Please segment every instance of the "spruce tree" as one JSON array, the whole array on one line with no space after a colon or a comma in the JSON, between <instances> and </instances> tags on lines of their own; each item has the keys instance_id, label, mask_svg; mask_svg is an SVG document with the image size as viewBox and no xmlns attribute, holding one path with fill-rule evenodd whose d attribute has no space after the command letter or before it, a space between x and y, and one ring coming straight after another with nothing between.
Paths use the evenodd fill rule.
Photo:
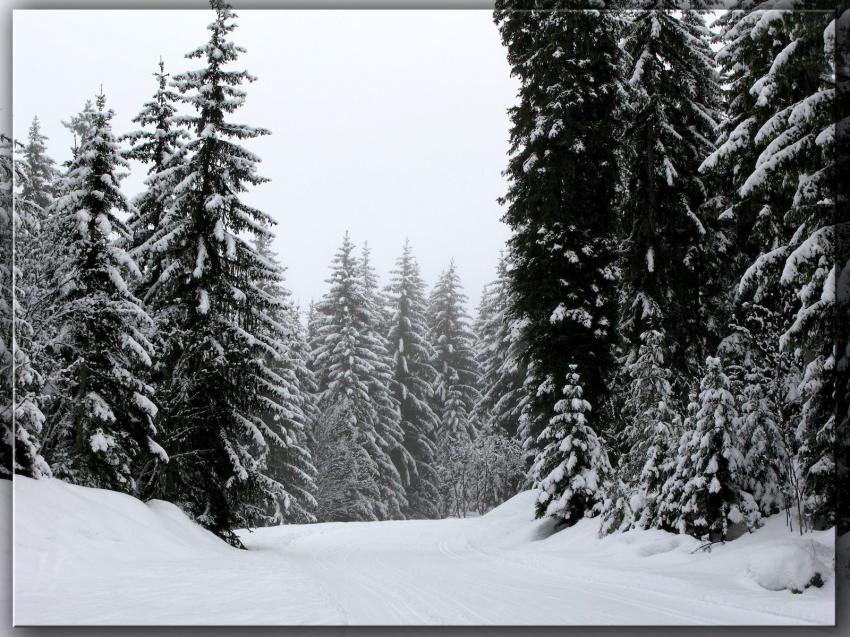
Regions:
<instances>
[{"instance_id":1,"label":"spruce tree","mask_svg":"<svg viewBox=\"0 0 850 637\"><path fill-rule=\"evenodd\" d=\"M18 273L16 281L17 297L26 320L32 328L42 334L50 331L43 324L49 311L47 294L56 264L57 239L50 234L51 225L47 215L57 194L59 172L54 161L46 152L47 137L42 133L39 119L35 117L29 129L26 143L20 150L18 162L19 174L17 196L22 208L26 207L25 223L21 223L16 234L16 246L15 250ZM29 353L35 358L39 358L43 338L33 344L36 350ZM43 366L47 362L39 360L38 364Z\"/></svg>"},{"instance_id":2,"label":"spruce tree","mask_svg":"<svg viewBox=\"0 0 850 637\"><path fill-rule=\"evenodd\" d=\"M259 283L280 280L281 273L275 265L259 255L247 237L268 235L274 221L265 213L245 203L242 196L249 188L268 181L257 173L258 158L237 142L267 134L266 130L235 123L227 118L244 104L246 94L241 85L255 79L245 71L227 68L245 51L228 38L236 26L236 16L224 2L215 1L208 42L187 54L187 58L201 60L202 67L174 76L172 83L195 113L180 118L190 136L172 165L164 170L174 187L157 229L149 240L161 259L160 273L146 294L160 321L168 324L163 351L162 420L172 458L158 487L159 496L178 503L202 524L235 545L241 544L232 530L277 521L270 512L288 488L268 474L267 456L270 445L285 446L290 437L283 432L289 402L278 376L267 361L278 359L283 335L271 313L281 302L264 293ZM280 417L273 431L263 419L270 413Z\"/></svg>"},{"instance_id":3,"label":"spruce tree","mask_svg":"<svg viewBox=\"0 0 850 637\"><path fill-rule=\"evenodd\" d=\"M475 337L469 326L469 318L465 310L466 299L453 260L437 281L429 300L428 313L429 337L432 353L430 362L435 374L432 384L432 408L437 418L437 441L440 448L475 438L477 428L473 411L479 397L477 386L479 381L477 362L475 356Z\"/></svg>"},{"instance_id":4,"label":"spruce tree","mask_svg":"<svg viewBox=\"0 0 850 637\"><path fill-rule=\"evenodd\" d=\"M805 467L805 489L808 494L808 515L820 524L833 524L835 507L834 445L835 365L832 333L836 278L832 186L835 166L833 108L835 96L834 29L828 14L814 11L744 12L737 15L726 35L728 43L719 56L731 68L730 77L741 76L741 81L733 85L732 109L741 111L741 121L717 152L705 161L707 168L732 164L734 171L729 181L734 186L728 215L738 219L746 269L737 289L741 301L749 300L785 315L786 323L779 347L796 354L798 365L805 369L798 389L802 405L797 435L798 463ZM753 41L764 44L759 66L745 60ZM809 8L804 2L796 8Z\"/></svg>"},{"instance_id":5,"label":"spruce tree","mask_svg":"<svg viewBox=\"0 0 850 637\"><path fill-rule=\"evenodd\" d=\"M643 333L642 342L635 359L629 362L625 371L628 382L628 395L624 401L628 422L624 435L625 442L624 447L630 449L619 465L625 470L620 476L633 485L634 497L629 501L634 517L630 524L639 528L648 528L655 525L661 491L666 480L672 475L676 462L676 446L681 434L681 422L676 398L673 391L668 360L669 355L662 332L651 330Z\"/></svg>"},{"instance_id":6,"label":"spruce tree","mask_svg":"<svg viewBox=\"0 0 850 637\"><path fill-rule=\"evenodd\" d=\"M43 214L48 210L55 196L56 180L58 176L55 161L47 155L46 144L48 138L41 132L41 125L37 115L33 120L28 131L27 143L22 148L20 164L21 179L20 196L35 207L36 212Z\"/></svg>"},{"instance_id":7,"label":"spruce tree","mask_svg":"<svg viewBox=\"0 0 850 637\"><path fill-rule=\"evenodd\" d=\"M146 190L134 199L135 215L127 222L133 231L132 246L144 278L140 295L144 296L151 283L159 278L161 259L149 241L159 227L176 183L171 179L173 171L162 172L183 158L179 152L185 131L174 123L179 95L168 87L169 74L165 72L164 62L160 59L159 70L153 74L157 81L157 89L152 99L145 103L141 111L132 121L141 127L123 137L131 145L125 153L126 158L138 161L147 166Z\"/></svg>"},{"instance_id":8,"label":"spruce tree","mask_svg":"<svg viewBox=\"0 0 850 637\"><path fill-rule=\"evenodd\" d=\"M416 462L404 444L405 433L400 421L400 406L391 389L393 363L390 344L387 339L390 317L385 298L379 287L377 276L371 262L371 250L368 243L364 243L359 264L359 274L368 315L367 328L372 333L369 337L372 354L378 364L372 366L370 382L370 394L378 412L377 431L387 452L391 457L404 486L410 485L412 475L416 472Z\"/></svg>"},{"instance_id":9,"label":"spruce tree","mask_svg":"<svg viewBox=\"0 0 850 637\"><path fill-rule=\"evenodd\" d=\"M793 436L794 424L799 419L799 407L795 401L788 399L789 387L800 372L792 354L779 350L778 341L782 328L782 314L756 303L744 302L741 307L744 321L732 325L732 332L721 345L720 352L726 361L730 384L740 411L744 458L745 489L753 495L763 515L772 515L788 504L793 496L793 490L790 482L794 448Z\"/></svg>"},{"instance_id":10,"label":"spruce tree","mask_svg":"<svg viewBox=\"0 0 850 637\"><path fill-rule=\"evenodd\" d=\"M541 450L537 455L531 470L534 487L539 490L536 506L536 517L554 517L564 524L573 525L581 518L600 514L603 508L605 482L610 479L611 469L603 443L590 425L588 416L592 408L590 403L583 398L584 393L576 366L572 365L555 407L555 414L548 425L539 435L537 443Z\"/></svg>"},{"instance_id":11,"label":"spruce tree","mask_svg":"<svg viewBox=\"0 0 850 637\"><path fill-rule=\"evenodd\" d=\"M745 480L739 417L733 396L729 390L729 382L719 358L709 357L706 361L706 371L701 382L697 410L691 422L693 428L679 452L682 457L664 495L672 501L662 507L662 518L680 532L711 540L726 540L729 523L744 524L751 529L761 517L754 499L743 487Z\"/></svg>"},{"instance_id":12,"label":"spruce tree","mask_svg":"<svg viewBox=\"0 0 850 637\"><path fill-rule=\"evenodd\" d=\"M743 193L780 178L794 192L784 217L793 224L794 232L779 253L785 259L779 281L792 290L797 300L794 316L780 340L781 348L795 351L805 368L799 388L802 404L797 432L798 459L804 470L807 516L819 527L834 525L836 520L836 468L835 457L836 395L835 320L838 268L845 264L836 262L837 232L833 182L841 172L836 164L834 109L835 92L834 27L828 15L802 11L789 17L793 51L786 50L784 64L790 67L802 96L766 123L756 138L767 144L758 160L756 169L741 188ZM769 74L761 87L761 95L773 96L773 80Z\"/></svg>"},{"instance_id":13,"label":"spruce tree","mask_svg":"<svg viewBox=\"0 0 850 637\"><path fill-rule=\"evenodd\" d=\"M702 206L709 192L698 169L703 159L711 150L720 118L718 109L720 92L709 46L708 31L696 11L680 12L671 0L651 0L631 18L624 45L632 61L629 80L630 98L627 110L624 167L629 179L622 204L625 243L622 259L623 280L621 332L626 340L626 359L634 358L649 330L663 333L669 351L666 364L677 373L671 380L681 393L685 378L693 376L709 348L710 339L719 331L704 300L711 284L704 275L713 246L713 226L704 217Z\"/></svg>"},{"instance_id":14,"label":"spruce tree","mask_svg":"<svg viewBox=\"0 0 850 637\"><path fill-rule=\"evenodd\" d=\"M510 185L502 203L508 207L503 220L513 229L509 244L513 315L523 322L524 362L529 371L528 387L530 398L524 428L536 452L542 448L535 442L557 414L554 406L562 404L558 385L575 372L583 379L583 399L593 405L592 420L583 425L596 434L609 428L604 409L615 361L613 347L617 339L616 251L617 193L620 180L618 129L623 106L622 55L619 47L620 23L614 12L587 8L583 2L544 2L529 10L515 10L512 2L498 1L495 16L514 76L520 81L519 104L511 110L511 155L506 173ZM596 507L596 496L568 489L564 493L577 494L576 505ZM555 507L573 519L580 515L573 504L563 502Z\"/></svg>"},{"instance_id":15,"label":"spruce tree","mask_svg":"<svg viewBox=\"0 0 850 637\"><path fill-rule=\"evenodd\" d=\"M12 143L10 139L0 133L0 283L4 292L0 300L0 387L2 399L0 406L0 427L2 427L2 440L0 440L0 478L11 478L14 472L13 461L15 440L14 419L14 371L15 363L14 326L15 300L5 290L13 291L14 271L13 249L16 217L13 202L14 176L14 164Z\"/></svg>"},{"instance_id":16,"label":"spruce tree","mask_svg":"<svg viewBox=\"0 0 850 637\"><path fill-rule=\"evenodd\" d=\"M274 511L274 519L299 523L316 522L315 478L316 474L309 448L307 431L315 416L314 407L315 380L308 366L308 344L295 307L290 298L290 293L283 283L283 271L272 248L270 235L259 235L255 241L257 256L265 262L265 270L257 273L256 284L270 305L266 313L268 320L265 326L270 341L274 343L275 353L266 355L266 364L274 375L272 384L266 384L263 392L272 408L267 410L262 417L268 428L277 434L278 439L272 439L267 460L268 473L275 480L284 486ZM278 402L284 406L283 410L275 408ZM275 277L267 278L270 271L276 273Z\"/></svg>"},{"instance_id":17,"label":"spruce tree","mask_svg":"<svg viewBox=\"0 0 850 637\"><path fill-rule=\"evenodd\" d=\"M409 474L406 485L408 506L405 512L407 518L436 518L439 514L439 482L436 470L436 436L437 418L430 406L431 381L436 374L430 362L431 353L426 320L427 304L425 296L425 284L420 275L419 268L407 239L401 255L398 259L385 293L391 313L388 341L393 363L392 392L400 407L401 425L404 432L404 446L416 463Z\"/></svg>"},{"instance_id":18,"label":"spruce tree","mask_svg":"<svg viewBox=\"0 0 850 637\"><path fill-rule=\"evenodd\" d=\"M105 110L105 96L97 96L97 108L77 153L60 185L61 196L54 201L49 215L56 226L62 258L55 273L55 320L60 328L52 350L63 361L48 381L60 397L49 413L51 423L45 439L45 454L57 476L82 485L120 490L134 495L138 493L137 470L153 456L167 462L167 455L155 440L157 433L153 420L158 410L152 400L153 389L142 380L141 374L152 364L153 348L144 333L150 319L140 301L131 294L127 279L139 276L138 267L122 246L130 232L121 217L132 209L119 187L127 166L111 128L112 111Z\"/></svg>"},{"instance_id":19,"label":"spruce tree","mask_svg":"<svg viewBox=\"0 0 850 637\"><path fill-rule=\"evenodd\" d=\"M403 483L392 456L403 439L403 434L398 438L386 436L388 427L399 430L397 404L394 422L389 417L394 400L390 394L391 369L386 365L385 339L376 332L374 306L364 288L361 265L354 255L354 247L347 232L333 261L328 291L316 308L315 333L312 344L314 370L317 378L319 415L316 427L318 447L347 447L356 444L349 459L359 467L357 472L347 472L336 466L338 459L318 453L316 457L319 485L319 498L326 520L342 519L353 511L363 520L399 519L406 504ZM342 492L357 502L346 502L342 508L329 510L321 498L328 490ZM343 482L324 488L331 471ZM378 492L372 485L364 476L375 476ZM344 436L344 442L339 441L336 436ZM366 482L359 482L361 473Z\"/></svg>"},{"instance_id":20,"label":"spruce tree","mask_svg":"<svg viewBox=\"0 0 850 637\"><path fill-rule=\"evenodd\" d=\"M0 388L3 397L0 403L0 426L2 433L0 444L0 477L9 478L15 473L37 478L51 475L51 471L41 454L42 429L45 418L40 405L43 392L43 377L31 357L33 330L27 319L18 284L20 277L20 265L13 257L13 246L16 241L16 235L31 231L39 222L42 210L35 201L20 193L13 199L13 189L16 180L24 192L31 193L36 192L27 181L27 174L13 162L12 141L0 134L0 288L5 292L0 299Z\"/></svg>"},{"instance_id":21,"label":"spruce tree","mask_svg":"<svg viewBox=\"0 0 850 637\"><path fill-rule=\"evenodd\" d=\"M524 386L527 370L522 362L523 341L521 340L522 324L511 315L511 292L509 264L503 256L499 261L496 280L486 286L482 296L475 328L477 347L476 357L480 366L481 380L481 398L475 407L476 419L497 431L501 431L511 437L516 437L522 414L529 398Z\"/></svg>"}]
</instances>

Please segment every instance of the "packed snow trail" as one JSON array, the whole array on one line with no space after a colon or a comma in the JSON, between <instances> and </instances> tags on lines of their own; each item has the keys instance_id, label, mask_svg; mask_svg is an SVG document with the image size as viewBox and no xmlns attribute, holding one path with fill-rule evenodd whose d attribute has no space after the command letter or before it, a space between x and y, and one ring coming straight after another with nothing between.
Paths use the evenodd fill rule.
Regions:
<instances>
[{"instance_id":1,"label":"packed snow trail","mask_svg":"<svg viewBox=\"0 0 850 637\"><path fill-rule=\"evenodd\" d=\"M631 533L598 540L592 519L553 535L550 522L531 520L533 493L521 494L484 517L459 520L338 523L268 528L241 534L250 551L233 550L189 521L175 506L161 502L144 503L117 493L71 486L55 480L16 480L16 624L444 624L831 624L834 614L832 571L824 587L799 594L762 589L746 571L751 554L799 542L828 562L831 534L814 534L802 541L788 535L780 518L771 519L765 529L714 550L712 554L691 552L699 543L694 539L655 531Z\"/></svg>"}]
</instances>

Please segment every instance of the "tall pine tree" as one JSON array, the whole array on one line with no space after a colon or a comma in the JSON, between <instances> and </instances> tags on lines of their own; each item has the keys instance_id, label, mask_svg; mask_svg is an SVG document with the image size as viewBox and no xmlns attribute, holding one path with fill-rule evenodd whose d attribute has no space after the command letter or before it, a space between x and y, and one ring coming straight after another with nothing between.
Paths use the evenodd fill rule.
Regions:
<instances>
[{"instance_id":1,"label":"tall pine tree","mask_svg":"<svg viewBox=\"0 0 850 637\"><path fill-rule=\"evenodd\" d=\"M288 488L268 474L267 456L270 445L286 446L288 437L281 419L273 430L263 418L270 413L284 417L289 407L281 380L267 361L277 359L283 335L271 312L282 303L261 290L261 282L280 281L281 274L277 266L260 256L246 237L267 235L274 221L265 213L245 203L242 196L249 188L267 181L257 173L258 158L237 142L267 134L266 130L230 122L227 116L243 106L246 94L241 84L255 80L248 72L228 68L244 50L227 38L236 27L236 16L224 2L215 1L209 41L186 55L203 63L200 68L174 76L173 83L194 113L176 119L187 127L190 136L172 165L163 171L175 185L158 227L149 242L161 258L160 274L148 289L147 299L161 319L168 323L163 352L162 421L172 458L158 487L160 495L181 505L202 524L236 545L240 544L232 530L276 521L270 512Z\"/></svg>"},{"instance_id":2,"label":"tall pine tree","mask_svg":"<svg viewBox=\"0 0 850 637\"><path fill-rule=\"evenodd\" d=\"M709 331L718 334L718 325L712 325L703 303L710 281L705 281L706 255L710 253L713 227L703 217L702 206L709 192L698 170L702 159L710 152L720 118L718 110L719 88L709 47L708 32L697 11L679 12L670 0L654 0L635 14L628 27L626 49L632 59L625 159L628 182L623 203L623 222L626 235L622 266L623 304L621 331L626 341L626 359L633 358L643 342L642 333L653 330L668 338L666 363L678 372L674 384L681 385L680 377L693 376L709 348Z\"/></svg>"},{"instance_id":3,"label":"tall pine tree","mask_svg":"<svg viewBox=\"0 0 850 637\"><path fill-rule=\"evenodd\" d=\"M469 318L465 310L466 299L453 260L440 277L431 294L428 310L429 338L432 351L431 364L436 374L432 382L432 408L437 418L437 442L442 447L473 439L478 428L474 417L474 408L479 398L478 385L478 368L475 356L475 337L469 326Z\"/></svg>"},{"instance_id":4,"label":"tall pine tree","mask_svg":"<svg viewBox=\"0 0 850 637\"><path fill-rule=\"evenodd\" d=\"M20 278L20 265L13 256L17 235L32 231L33 226L37 226L42 214L41 208L35 201L21 194L13 198L15 182L26 192L30 192L26 174L13 163L12 141L0 134L0 288L5 292L0 299L0 387L3 397L0 403L0 428L2 435L0 442L0 477L10 478L14 472L36 478L51 475L51 471L41 454L42 430L45 418L40 405L43 391L43 378L31 355L33 330L27 319L18 284Z\"/></svg>"},{"instance_id":5,"label":"tall pine tree","mask_svg":"<svg viewBox=\"0 0 850 637\"><path fill-rule=\"evenodd\" d=\"M120 490L132 494L138 494L137 474L140 467L153 455L167 461L166 454L155 440L157 433L153 420L158 410L152 401L153 389L142 380L144 369L151 366L155 351L144 333L150 319L139 300L132 295L127 279L140 276L138 268L121 244L129 238L129 230L121 217L132 209L119 187L127 166L111 128L112 111L105 110L105 98L101 93L89 128L83 137L78 152L60 186L62 195L56 199L49 213L61 244L62 259L55 274L55 313L52 318L60 327L52 350L62 361L48 381L60 397L49 413L51 423L45 438L45 454L58 476L83 485Z\"/></svg>"},{"instance_id":6,"label":"tall pine tree","mask_svg":"<svg viewBox=\"0 0 850 637\"><path fill-rule=\"evenodd\" d=\"M587 8L583 2L541 2L528 11L502 0L496 4L495 16L514 76L520 80L519 104L512 109L511 154L507 171L509 191L502 201L508 206L504 219L514 231L509 243L515 316L524 320L525 360L529 370L530 398L527 427L530 440L536 440L557 414L560 383L576 372L583 380L583 399L592 404L591 419L584 426L596 434L610 427L602 416L614 365L617 314L615 241L617 190L620 181L618 123L623 108L622 55L619 48L620 22L614 12ZM573 521L578 515L575 506L595 507L595 498L577 495L575 504L564 502L560 510ZM589 456L582 463L595 463Z\"/></svg>"},{"instance_id":7,"label":"tall pine tree","mask_svg":"<svg viewBox=\"0 0 850 637\"><path fill-rule=\"evenodd\" d=\"M436 470L436 436L437 418L430 405L431 381L436 374L430 362L431 353L426 320L427 303L425 296L425 284L420 275L419 268L409 243L405 241L402 254L398 259L385 293L391 313L388 341L393 363L392 391L400 407L401 425L404 432L404 446L416 462L407 478L407 494L408 506L405 512L407 518L436 518L439 514L439 482Z\"/></svg>"}]
</instances>

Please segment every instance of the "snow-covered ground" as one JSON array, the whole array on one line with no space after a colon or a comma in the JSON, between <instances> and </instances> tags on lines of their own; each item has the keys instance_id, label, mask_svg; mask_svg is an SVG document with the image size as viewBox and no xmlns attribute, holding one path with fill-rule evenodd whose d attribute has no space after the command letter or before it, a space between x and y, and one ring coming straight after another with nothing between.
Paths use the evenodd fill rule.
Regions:
<instances>
[{"instance_id":1,"label":"snow-covered ground","mask_svg":"<svg viewBox=\"0 0 850 637\"><path fill-rule=\"evenodd\" d=\"M144 503L119 493L75 487L55 480L15 479L15 620L18 625L57 624L763 624L834 623L833 535L827 532L811 534L802 539L786 532L783 515L770 519L764 529L707 552L691 553L700 544L695 540L658 531L631 533L598 540L592 519L552 535L550 522L531 520L533 493L523 493L484 517L462 520L344 523L269 528L242 535L249 551L234 550L188 520L175 506L162 502ZM810 562L826 569L824 586L798 594L764 589L755 579L785 582ZM9 498L8 482L2 480L2 500Z\"/></svg>"}]
</instances>

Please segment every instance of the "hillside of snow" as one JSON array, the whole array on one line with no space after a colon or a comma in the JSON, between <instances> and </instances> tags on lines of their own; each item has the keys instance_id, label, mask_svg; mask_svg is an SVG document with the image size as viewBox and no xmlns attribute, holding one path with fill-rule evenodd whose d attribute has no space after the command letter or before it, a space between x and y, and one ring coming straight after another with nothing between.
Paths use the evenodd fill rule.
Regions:
<instances>
[{"instance_id":1,"label":"hillside of snow","mask_svg":"<svg viewBox=\"0 0 850 637\"><path fill-rule=\"evenodd\" d=\"M701 544L693 538L657 531L635 532L598 539L593 519L553 534L551 522L532 520L533 492L522 493L481 518L363 523L335 523L267 528L241 534L249 551L233 549L189 520L176 506L158 501L146 503L118 493L73 486L59 481L15 478L15 619L16 625L163 624L832 624L834 620L834 540L831 531L798 536L787 532L784 516L774 516L761 530L706 552L692 552ZM823 585L794 595L783 585L805 578L810 568L822 571ZM3 499L8 497L9 483L2 481Z\"/></svg>"}]
</instances>

